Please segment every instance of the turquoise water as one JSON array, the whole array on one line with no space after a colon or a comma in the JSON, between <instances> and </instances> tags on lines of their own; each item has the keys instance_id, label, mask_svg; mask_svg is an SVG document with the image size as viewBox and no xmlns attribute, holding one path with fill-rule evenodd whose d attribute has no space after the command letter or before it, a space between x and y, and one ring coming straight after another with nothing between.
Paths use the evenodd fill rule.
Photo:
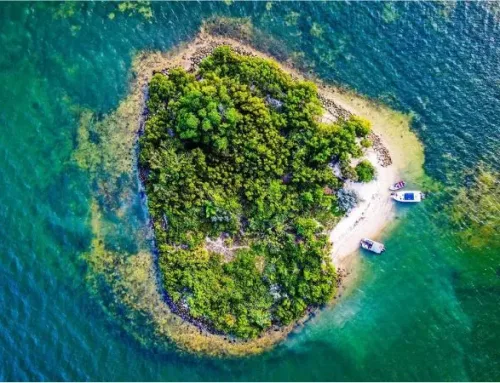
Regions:
<instances>
[{"instance_id":1,"label":"turquoise water","mask_svg":"<svg viewBox=\"0 0 500 383\"><path fill-rule=\"evenodd\" d=\"M84 279L86 267L80 256L90 245L89 202L94 186L87 175L72 164L71 155L76 146L79 108L89 108L101 117L113 110L127 93L132 54L143 49L167 49L194 36L204 18L214 15L249 17L256 26L303 60L316 75L382 101L397 109L415 114L413 128L425 145L427 175L452 187L461 186L463 172L482 161L498 169L500 133L500 26L498 12L489 5L468 3L278 3L232 3L153 3L151 20L135 12L120 13L116 4L90 3L0 3L0 126L3 133L0 142L0 184L4 186L0 206L0 380L488 380L500 380L500 263L497 249L468 250L458 245L439 213L437 197L411 209L384 239L389 250L382 258L362 258L360 284L334 308L328 308L275 349L263 355L237 360L222 360L184 355L172 349L141 346L123 327L123 319L106 315L98 298L90 292ZM310 33L314 23L323 31L319 36Z\"/></svg>"}]
</instances>

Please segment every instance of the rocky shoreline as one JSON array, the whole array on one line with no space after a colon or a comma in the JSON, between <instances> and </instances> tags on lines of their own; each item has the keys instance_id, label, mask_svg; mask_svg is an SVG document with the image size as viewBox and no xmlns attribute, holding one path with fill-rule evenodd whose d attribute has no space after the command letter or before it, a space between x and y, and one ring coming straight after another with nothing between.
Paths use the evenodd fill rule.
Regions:
<instances>
[{"instance_id":1,"label":"rocky shoreline","mask_svg":"<svg viewBox=\"0 0 500 383\"><path fill-rule=\"evenodd\" d=\"M341 119L348 120L352 115L352 113L338 105L333 101L332 100L327 98L320 94L319 93L319 98L324 108L336 119Z\"/></svg>"},{"instance_id":2,"label":"rocky shoreline","mask_svg":"<svg viewBox=\"0 0 500 383\"><path fill-rule=\"evenodd\" d=\"M380 137L372 131L368 137L372 143L372 147L376 154L378 164L383 167L387 167L393 164L392 159L389 152L385 146L384 146Z\"/></svg>"}]
</instances>

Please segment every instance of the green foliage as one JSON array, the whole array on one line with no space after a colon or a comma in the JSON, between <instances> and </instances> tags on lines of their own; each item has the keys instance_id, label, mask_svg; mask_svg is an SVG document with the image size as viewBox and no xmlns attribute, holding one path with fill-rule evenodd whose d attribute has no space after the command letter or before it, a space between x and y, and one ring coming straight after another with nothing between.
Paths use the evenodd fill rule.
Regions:
<instances>
[{"instance_id":1,"label":"green foliage","mask_svg":"<svg viewBox=\"0 0 500 383\"><path fill-rule=\"evenodd\" d=\"M367 138L363 138L362 140L361 138L360 145L365 148L370 148L372 145L373 144L371 140Z\"/></svg>"},{"instance_id":2,"label":"green foliage","mask_svg":"<svg viewBox=\"0 0 500 383\"><path fill-rule=\"evenodd\" d=\"M373 165L368 161L364 160L359 163L358 164L355 169L358 179L358 181L363 182L369 182L374 179L375 173L375 169Z\"/></svg>"},{"instance_id":3,"label":"green foliage","mask_svg":"<svg viewBox=\"0 0 500 383\"><path fill-rule=\"evenodd\" d=\"M176 304L186 310L192 317L210 324L215 329L245 338L254 337L273 324L287 324L303 315L307 307L324 304L334 293L335 272L329 261L327 239L321 232L330 228L338 211L336 192L342 184L328 165L334 160L348 161L362 153L356 138L365 136L370 129L366 121L355 118L333 124L319 123L323 112L315 85L309 82L294 80L271 61L237 54L228 47L220 47L201 62L197 73L188 73L181 69L171 69L168 74L155 74L150 84L149 114L144 134L140 139L140 165L147 176L145 181L149 207L159 248L164 287ZM229 257L206 250L205 237L216 238L229 235L231 241L245 245L236 250L228 249Z\"/></svg>"},{"instance_id":4,"label":"green foliage","mask_svg":"<svg viewBox=\"0 0 500 383\"><path fill-rule=\"evenodd\" d=\"M256 266L255 258L256 254L252 251L240 250L233 261L228 263L223 263L220 255L211 253L201 247L190 250L178 249L164 244L160 249L162 255L160 263L161 269L165 276L164 285L174 301L182 308L189 308L190 315L197 319L209 320L215 328L242 337L255 337L261 331L271 325L271 318L270 309L272 302L268 285L263 279Z\"/></svg>"},{"instance_id":5,"label":"green foliage","mask_svg":"<svg viewBox=\"0 0 500 383\"><path fill-rule=\"evenodd\" d=\"M352 131L354 132L357 137L365 137L369 134L371 130L370 123L369 121L363 118L355 116L354 115L351 119L346 122L347 127Z\"/></svg>"}]
</instances>

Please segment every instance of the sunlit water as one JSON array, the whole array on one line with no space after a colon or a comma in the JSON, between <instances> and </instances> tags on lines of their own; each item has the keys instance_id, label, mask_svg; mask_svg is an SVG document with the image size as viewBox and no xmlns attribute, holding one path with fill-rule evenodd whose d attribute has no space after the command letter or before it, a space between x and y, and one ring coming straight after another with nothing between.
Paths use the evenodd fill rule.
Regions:
<instances>
[{"instance_id":1,"label":"sunlit water","mask_svg":"<svg viewBox=\"0 0 500 383\"><path fill-rule=\"evenodd\" d=\"M327 309L274 350L260 356L236 360L215 360L141 346L123 328L119 320L105 314L96 297L90 293L84 279L86 265L80 257L90 244L89 201L93 187L87 175L71 164L78 126L78 108L89 108L101 116L112 111L127 92L132 54L143 49L167 49L194 36L204 18L216 14L250 17L255 25L305 61L319 77L354 89L415 116L413 127L426 147L426 174L446 184L459 186L461 173L481 161L498 168L500 129L500 23L492 10L475 3L350 3L288 3L267 5L263 3L153 3L151 21L138 14L121 13L115 4L0 4L0 183L3 187L0 210L0 379L7 380L372 380L500 380L500 270L498 249L483 249L473 252L460 248L436 210L434 198L412 208L384 239L389 250L382 258L362 257L360 282L337 306Z\"/></svg>"}]
</instances>

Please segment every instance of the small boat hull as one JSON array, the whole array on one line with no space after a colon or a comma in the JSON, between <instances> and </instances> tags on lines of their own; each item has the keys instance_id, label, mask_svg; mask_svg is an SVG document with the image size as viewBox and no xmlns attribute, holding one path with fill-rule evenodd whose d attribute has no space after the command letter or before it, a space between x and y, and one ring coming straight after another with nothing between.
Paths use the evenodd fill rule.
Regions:
<instances>
[{"instance_id":1,"label":"small boat hull","mask_svg":"<svg viewBox=\"0 0 500 383\"><path fill-rule=\"evenodd\" d=\"M381 243L371 240L367 238L363 238L360 242L360 246L364 249L377 254L381 254L382 253L386 250L384 245Z\"/></svg>"},{"instance_id":2,"label":"small boat hull","mask_svg":"<svg viewBox=\"0 0 500 383\"><path fill-rule=\"evenodd\" d=\"M422 201L425 197L425 194L419 191L399 191L401 192L397 192L391 193L391 198L396 201L404 203L418 203Z\"/></svg>"},{"instance_id":3,"label":"small boat hull","mask_svg":"<svg viewBox=\"0 0 500 383\"><path fill-rule=\"evenodd\" d=\"M389 190L394 191L400 190L406 186L406 183L404 181L400 181L389 187Z\"/></svg>"}]
</instances>

